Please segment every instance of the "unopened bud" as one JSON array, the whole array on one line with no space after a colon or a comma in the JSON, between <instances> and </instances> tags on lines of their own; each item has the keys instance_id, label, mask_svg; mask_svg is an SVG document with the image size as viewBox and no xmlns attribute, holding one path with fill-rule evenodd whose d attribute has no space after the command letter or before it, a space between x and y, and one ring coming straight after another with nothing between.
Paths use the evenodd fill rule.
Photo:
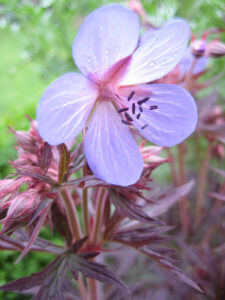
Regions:
<instances>
[{"instance_id":1,"label":"unopened bud","mask_svg":"<svg viewBox=\"0 0 225 300\"><path fill-rule=\"evenodd\" d=\"M211 57L217 58L225 55L225 43L218 41L211 41L213 42L209 43L206 49L206 56Z\"/></svg>"},{"instance_id":2,"label":"unopened bud","mask_svg":"<svg viewBox=\"0 0 225 300\"><path fill-rule=\"evenodd\" d=\"M203 56L205 54L206 46L206 41L204 40L194 40L193 42L192 40L190 47L191 45L191 51L194 56L199 57Z\"/></svg>"}]
</instances>

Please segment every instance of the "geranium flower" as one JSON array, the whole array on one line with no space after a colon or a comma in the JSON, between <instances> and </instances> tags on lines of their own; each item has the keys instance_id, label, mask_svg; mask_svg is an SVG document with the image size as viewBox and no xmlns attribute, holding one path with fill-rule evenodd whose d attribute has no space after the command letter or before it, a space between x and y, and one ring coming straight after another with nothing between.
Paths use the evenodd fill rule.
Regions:
<instances>
[{"instance_id":1,"label":"geranium flower","mask_svg":"<svg viewBox=\"0 0 225 300\"><path fill-rule=\"evenodd\" d=\"M37 110L37 117L38 127L41 137L51 145L57 145L65 142L77 136L86 125L87 130L85 136L85 153L89 166L95 175L109 183L125 186L135 183L139 178L143 169L143 159L130 129L134 127L148 140L160 146L171 146L181 142L192 133L196 126L197 118L196 105L191 95L179 86L162 84L144 84L163 76L176 66L183 55L189 38L189 29L185 21L175 20L166 23L162 29L154 31L143 43L139 42L139 33L140 27L138 15L119 4L114 4L101 7L88 16L81 27L73 44L73 58L81 73L68 73L55 80L44 93Z\"/></svg>"}]
</instances>

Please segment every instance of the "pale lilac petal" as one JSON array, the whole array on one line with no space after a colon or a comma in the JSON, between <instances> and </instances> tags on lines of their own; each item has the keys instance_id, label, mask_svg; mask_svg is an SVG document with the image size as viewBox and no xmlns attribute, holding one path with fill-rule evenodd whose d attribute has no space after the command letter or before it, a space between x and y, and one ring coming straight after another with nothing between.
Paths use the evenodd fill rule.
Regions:
<instances>
[{"instance_id":1,"label":"pale lilac petal","mask_svg":"<svg viewBox=\"0 0 225 300\"><path fill-rule=\"evenodd\" d=\"M82 25L77 35L73 45L73 56L76 64L83 74L93 79L99 80L103 80L105 72L113 65L120 60L132 54L137 45L139 36L139 19L135 13L121 5L117 4L110 4L102 7L96 10L90 15L86 19Z\"/></svg>"},{"instance_id":2,"label":"pale lilac petal","mask_svg":"<svg viewBox=\"0 0 225 300\"><path fill-rule=\"evenodd\" d=\"M77 73L68 73L55 80L45 91L40 101L37 111L37 120L39 133L43 139L52 145L57 145L65 142L73 138L80 133L86 122L96 99L98 95L97 87L90 81L83 76Z\"/></svg>"},{"instance_id":3,"label":"pale lilac petal","mask_svg":"<svg viewBox=\"0 0 225 300\"><path fill-rule=\"evenodd\" d=\"M121 122L120 116L110 102L100 102L97 106L91 119L85 138L85 153L89 165L94 174L99 178L109 183L117 185L126 186L133 184L139 179L143 169L143 160L137 145L127 126Z\"/></svg>"},{"instance_id":4,"label":"pale lilac petal","mask_svg":"<svg viewBox=\"0 0 225 300\"><path fill-rule=\"evenodd\" d=\"M186 138L195 130L197 122L197 110L195 102L191 95L184 89L178 85L168 84L151 84L149 85L143 85L135 88L135 96L128 103L131 112L132 103L135 103L136 107L136 111L135 116L131 115L134 120L134 125L143 136L150 141L160 146L165 146L169 147L182 142ZM142 105L143 112L141 114L139 119L137 119L138 108L137 101L146 97L150 97L150 99ZM129 93L129 88L122 88L121 91L124 95ZM143 125L146 128L142 129Z\"/></svg>"},{"instance_id":5,"label":"pale lilac petal","mask_svg":"<svg viewBox=\"0 0 225 300\"><path fill-rule=\"evenodd\" d=\"M153 31L135 51L128 69L119 85L130 85L142 83L146 83L160 78L165 75L176 66L184 54L189 38L189 28L186 22L180 19L176 19L166 23L162 29Z\"/></svg>"}]
</instances>

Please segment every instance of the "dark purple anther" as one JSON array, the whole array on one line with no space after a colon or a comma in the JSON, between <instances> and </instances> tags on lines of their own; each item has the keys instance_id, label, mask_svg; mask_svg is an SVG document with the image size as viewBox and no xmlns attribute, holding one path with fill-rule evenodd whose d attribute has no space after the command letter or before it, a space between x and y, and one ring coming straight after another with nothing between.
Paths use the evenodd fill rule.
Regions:
<instances>
[{"instance_id":1,"label":"dark purple anther","mask_svg":"<svg viewBox=\"0 0 225 300\"><path fill-rule=\"evenodd\" d=\"M140 113L141 112L143 112L143 110L142 106L139 106Z\"/></svg>"},{"instance_id":2,"label":"dark purple anther","mask_svg":"<svg viewBox=\"0 0 225 300\"><path fill-rule=\"evenodd\" d=\"M135 103L132 103L132 114L135 114Z\"/></svg>"},{"instance_id":3,"label":"dark purple anther","mask_svg":"<svg viewBox=\"0 0 225 300\"><path fill-rule=\"evenodd\" d=\"M132 91L129 95L127 99L129 102L131 100L135 93L135 91Z\"/></svg>"},{"instance_id":4,"label":"dark purple anther","mask_svg":"<svg viewBox=\"0 0 225 300\"><path fill-rule=\"evenodd\" d=\"M137 105L141 105L146 102L150 99L150 97L146 97L142 99L137 102L139 104Z\"/></svg>"},{"instance_id":5,"label":"dark purple anther","mask_svg":"<svg viewBox=\"0 0 225 300\"><path fill-rule=\"evenodd\" d=\"M145 124L145 125L140 128L142 129L144 129L149 126L147 125L149 124Z\"/></svg>"},{"instance_id":6,"label":"dark purple anther","mask_svg":"<svg viewBox=\"0 0 225 300\"><path fill-rule=\"evenodd\" d=\"M126 118L130 121L134 121L133 120L128 113L125 113Z\"/></svg>"},{"instance_id":7,"label":"dark purple anther","mask_svg":"<svg viewBox=\"0 0 225 300\"><path fill-rule=\"evenodd\" d=\"M150 106L150 110L154 110L158 108L158 106L156 105L152 105L154 106Z\"/></svg>"},{"instance_id":8,"label":"dark purple anther","mask_svg":"<svg viewBox=\"0 0 225 300\"><path fill-rule=\"evenodd\" d=\"M122 108L116 112L121 113L129 110L129 108Z\"/></svg>"},{"instance_id":9,"label":"dark purple anther","mask_svg":"<svg viewBox=\"0 0 225 300\"><path fill-rule=\"evenodd\" d=\"M130 123L122 119L121 122L126 125L130 125Z\"/></svg>"},{"instance_id":10,"label":"dark purple anther","mask_svg":"<svg viewBox=\"0 0 225 300\"><path fill-rule=\"evenodd\" d=\"M138 120L140 118L141 114L140 112L136 117Z\"/></svg>"}]
</instances>

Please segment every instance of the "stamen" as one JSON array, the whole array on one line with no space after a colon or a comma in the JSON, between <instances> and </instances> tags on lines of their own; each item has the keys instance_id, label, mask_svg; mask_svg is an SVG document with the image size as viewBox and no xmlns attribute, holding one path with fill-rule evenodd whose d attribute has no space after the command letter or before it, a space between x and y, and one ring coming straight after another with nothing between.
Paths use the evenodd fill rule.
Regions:
<instances>
[{"instance_id":1,"label":"stamen","mask_svg":"<svg viewBox=\"0 0 225 300\"><path fill-rule=\"evenodd\" d=\"M135 91L132 91L129 95L127 99L129 102L131 100L135 93Z\"/></svg>"},{"instance_id":2,"label":"stamen","mask_svg":"<svg viewBox=\"0 0 225 300\"><path fill-rule=\"evenodd\" d=\"M141 105L146 102L150 99L150 97L146 97L142 99L137 102L139 104L137 105Z\"/></svg>"},{"instance_id":3,"label":"stamen","mask_svg":"<svg viewBox=\"0 0 225 300\"><path fill-rule=\"evenodd\" d=\"M147 125L149 124L145 124L145 125L140 128L142 129L144 129L149 126Z\"/></svg>"},{"instance_id":4,"label":"stamen","mask_svg":"<svg viewBox=\"0 0 225 300\"><path fill-rule=\"evenodd\" d=\"M140 112L136 117L138 120L140 118L141 114Z\"/></svg>"},{"instance_id":5,"label":"stamen","mask_svg":"<svg viewBox=\"0 0 225 300\"><path fill-rule=\"evenodd\" d=\"M154 106L150 106L150 110L154 110L158 108L158 106L156 105L152 105Z\"/></svg>"},{"instance_id":6,"label":"stamen","mask_svg":"<svg viewBox=\"0 0 225 300\"><path fill-rule=\"evenodd\" d=\"M135 103L132 103L132 114L135 114Z\"/></svg>"},{"instance_id":7,"label":"stamen","mask_svg":"<svg viewBox=\"0 0 225 300\"><path fill-rule=\"evenodd\" d=\"M121 113L129 110L129 108L122 108L116 112Z\"/></svg>"},{"instance_id":8,"label":"stamen","mask_svg":"<svg viewBox=\"0 0 225 300\"><path fill-rule=\"evenodd\" d=\"M133 120L128 113L125 113L126 118L130 121L134 121Z\"/></svg>"},{"instance_id":9,"label":"stamen","mask_svg":"<svg viewBox=\"0 0 225 300\"><path fill-rule=\"evenodd\" d=\"M140 113L141 112L143 112L143 110L142 106L139 106Z\"/></svg>"},{"instance_id":10,"label":"stamen","mask_svg":"<svg viewBox=\"0 0 225 300\"><path fill-rule=\"evenodd\" d=\"M126 125L130 125L130 123L122 119L121 122Z\"/></svg>"}]
</instances>

